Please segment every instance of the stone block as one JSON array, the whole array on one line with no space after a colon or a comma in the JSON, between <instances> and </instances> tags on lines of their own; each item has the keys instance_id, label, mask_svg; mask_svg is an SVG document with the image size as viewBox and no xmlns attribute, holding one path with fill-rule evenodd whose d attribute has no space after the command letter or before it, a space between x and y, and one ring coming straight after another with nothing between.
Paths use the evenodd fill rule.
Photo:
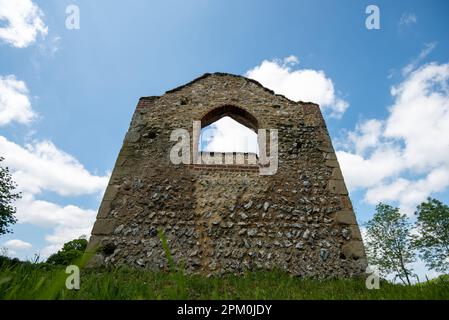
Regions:
<instances>
[{"instance_id":1,"label":"stone block","mask_svg":"<svg viewBox=\"0 0 449 320\"><path fill-rule=\"evenodd\" d=\"M365 253L364 248L362 241L356 240L352 240L350 241L344 245L343 245L341 250L345 257L348 258L363 258L365 257Z\"/></svg>"},{"instance_id":2,"label":"stone block","mask_svg":"<svg viewBox=\"0 0 449 320\"><path fill-rule=\"evenodd\" d=\"M336 160L326 160L325 163L326 166L334 168L339 167L338 161Z\"/></svg>"},{"instance_id":3,"label":"stone block","mask_svg":"<svg viewBox=\"0 0 449 320\"><path fill-rule=\"evenodd\" d=\"M351 238L355 240L362 240L362 238L359 227L358 225L352 225L348 228L350 228L351 234Z\"/></svg>"},{"instance_id":4,"label":"stone block","mask_svg":"<svg viewBox=\"0 0 449 320\"><path fill-rule=\"evenodd\" d=\"M86 249L86 252L95 252L99 247L100 246L102 237L96 235L92 235L89 240L89 242Z\"/></svg>"},{"instance_id":5,"label":"stone block","mask_svg":"<svg viewBox=\"0 0 449 320\"><path fill-rule=\"evenodd\" d=\"M131 143L135 143L139 141L140 137L140 133L139 133L135 131L129 131L125 139Z\"/></svg>"},{"instance_id":6,"label":"stone block","mask_svg":"<svg viewBox=\"0 0 449 320\"><path fill-rule=\"evenodd\" d=\"M114 229L114 219L97 219L95 223L92 231L92 235L109 235L113 233Z\"/></svg>"},{"instance_id":7,"label":"stone block","mask_svg":"<svg viewBox=\"0 0 449 320\"><path fill-rule=\"evenodd\" d=\"M336 180L343 180L343 176L340 168L339 167L335 167L332 172L331 179Z\"/></svg>"},{"instance_id":8,"label":"stone block","mask_svg":"<svg viewBox=\"0 0 449 320\"><path fill-rule=\"evenodd\" d=\"M96 254L87 262L86 267L89 268L99 268L104 266L105 264L104 257L102 254L98 253L99 254Z\"/></svg>"},{"instance_id":9,"label":"stone block","mask_svg":"<svg viewBox=\"0 0 449 320\"><path fill-rule=\"evenodd\" d=\"M334 152L329 152L331 153L327 153L325 159L328 160L337 160L337 158Z\"/></svg>"},{"instance_id":10,"label":"stone block","mask_svg":"<svg viewBox=\"0 0 449 320\"><path fill-rule=\"evenodd\" d=\"M111 205L111 201L107 200L103 200L100 206L99 211L97 217L97 219L103 219L107 218L109 214L112 209Z\"/></svg>"},{"instance_id":11,"label":"stone block","mask_svg":"<svg viewBox=\"0 0 449 320\"><path fill-rule=\"evenodd\" d=\"M329 145L322 145L317 147L318 149L319 150L323 152L329 153L334 152L333 148Z\"/></svg>"},{"instance_id":12,"label":"stone block","mask_svg":"<svg viewBox=\"0 0 449 320\"><path fill-rule=\"evenodd\" d=\"M349 210L353 210L353 208L352 204L348 195L343 195L342 197L341 195L341 200L342 208L345 209Z\"/></svg>"},{"instance_id":13,"label":"stone block","mask_svg":"<svg viewBox=\"0 0 449 320\"><path fill-rule=\"evenodd\" d=\"M119 187L115 185L111 185L110 183L107 188L103 197L103 200L107 200L110 201L114 200L117 194Z\"/></svg>"},{"instance_id":14,"label":"stone block","mask_svg":"<svg viewBox=\"0 0 449 320\"><path fill-rule=\"evenodd\" d=\"M334 220L337 224L354 225L356 225L357 224L354 212L350 210L344 210L336 212Z\"/></svg>"},{"instance_id":15,"label":"stone block","mask_svg":"<svg viewBox=\"0 0 449 320\"><path fill-rule=\"evenodd\" d=\"M348 193L345 184L343 180L329 180L328 187L331 193L339 195L347 195Z\"/></svg>"}]
</instances>

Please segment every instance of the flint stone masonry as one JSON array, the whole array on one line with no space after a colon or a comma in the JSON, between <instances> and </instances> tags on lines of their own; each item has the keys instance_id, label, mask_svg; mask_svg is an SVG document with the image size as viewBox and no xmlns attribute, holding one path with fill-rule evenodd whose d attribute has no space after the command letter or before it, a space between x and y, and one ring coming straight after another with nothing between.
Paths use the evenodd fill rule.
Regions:
<instances>
[{"instance_id":1,"label":"flint stone masonry","mask_svg":"<svg viewBox=\"0 0 449 320\"><path fill-rule=\"evenodd\" d=\"M205 75L158 97L145 97L140 99L116 162L93 229L87 250L96 252L89 266L108 266L129 265L155 271L168 269L168 261L157 232L163 231L175 263L184 266L187 272L205 274L241 273L247 270L280 268L294 275L313 277L350 277L364 274L367 264L361 236L338 162L323 118L318 105L312 103L294 102L265 88L256 81L229 74L217 73ZM227 160L224 164L208 163L172 164L169 157L170 150L176 142L170 141L171 130L182 128L190 131L192 156L198 149L191 122L200 121L203 128L224 116L229 116L257 132L257 129L277 129L279 144L278 171L273 175L261 175L255 154L213 154ZM235 158L244 161L237 164Z\"/></svg>"}]
</instances>

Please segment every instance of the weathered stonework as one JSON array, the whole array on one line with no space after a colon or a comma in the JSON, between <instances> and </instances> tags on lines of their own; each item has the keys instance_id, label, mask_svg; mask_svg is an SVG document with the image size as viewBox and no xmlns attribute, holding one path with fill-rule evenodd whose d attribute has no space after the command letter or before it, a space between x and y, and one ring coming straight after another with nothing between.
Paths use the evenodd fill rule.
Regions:
<instances>
[{"instance_id":1,"label":"weathered stonework","mask_svg":"<svg viewBox=\"0 0 449 320\"><path fill-rule=\"evenodd\" d=\"M188 272L208 274L239 273L249 269L266 269L279 268L296 275L317 277L362 275L365 271L366 259L360 233L339 165L323 117L317 104L294 102L263 87L255 81L240 76L218 73L205 75L184 86L169 91L162 96L140 98L97 216L88 249L98 248L98 252L90 264L118 265L126 264L154 270L168 269L168 262L157 233L163 230L175 262L183 264ZM279 148L279 168L275 175L260 175L252 154L221 154L224 160L242 156L246 162L241 165L231 164L172 164L168 155L175 142L169 140L173 129L186 128L195 143L192 126L194 120L200 121L203 127L226 115L230 116L254 130L261 128L278 130Z\"/></svg>"}]
</instances>

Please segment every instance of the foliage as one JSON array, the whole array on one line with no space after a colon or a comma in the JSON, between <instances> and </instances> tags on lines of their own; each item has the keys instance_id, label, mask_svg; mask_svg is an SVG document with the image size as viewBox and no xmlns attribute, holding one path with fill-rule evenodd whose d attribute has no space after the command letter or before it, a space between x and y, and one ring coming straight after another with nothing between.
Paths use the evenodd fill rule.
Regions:
<instances>
[{"instance_id":1,"label":"foliage","mask_svg":"<svg viewBox=\"0 0 449 320\"><path fill-rule=\"evenodd\" d=\"M12 179L8 167L2 167L1 162L5 159L0 156L0 235L7 233L12 231L8 227L12 224L18 222L14 215L16 212L16 208L12 204L12 202L20 198L20 193L13 193L17 185Z\"/></svg>"},{"instance_id":2,"label":"foliage","mask_svg":"<svg viewBox=\"0 0 449 320\"><path fill-rule=\"evenodd\" d=\"M82 237L83 238L76 239L68 242L64 244L63 248L56 253L52 255L47 259L47 263L53 265L62 265L66 266L72 264L76 260L80 258L84 253L86 249L88 243L86 239Z\"/></svg>"},{"instance_id":3,"label":"foliage","mask_svg":"<svg viewBox=\"0 0 449 320\"><path fill-rule=\"evenodd\" d=\"M11 266L16 266L22 263L18 258L11 258L6 256L0 255L0 268L5 268Z\"/></svg>"},{"instance_id":4,"label":"foliage","mask_svg":"<svg viewBox=\"0 0 449 320\"><path fill-rule=\"evenodd\" d=\"M448 284L449 284L449 274L443 274L435 278L429 280L423 283L419 283L422 285L426 285L430 283L435 283L444 282Z\"/></svg>"},{"instance_id":5,"label":"foliage","mask_svg":"<svg viewBox=\"0 0 449 320\"><path fill-rule=\"evenodd\" d=\"M420 258L425 261L428 268L441 272L445 272L449 271L449 206L446 205L435 199L428 198L428 200L417 207L417 211L415 214L417 215L416 228L418 233L415 237L413 243L416 249L418 249L420 253Z\"/></svg>"},{"instance_id":6,"label":"foliage","mask_svg":"<svg viewBox=\"0 0 449 320\"><path fill-rule=\"evenodd\" d=\"M367 238L365 242L368 259L371 265L377 266L381 275L385 276L389 274L394 274L395 278L399 278L404 284L411 284L410 278L412 274L411 270L406 266L415 260L414 252L411 241L410 226L406 216L401 214L398 209L386 204L381 203L376 206L376 212L371 220L366 223L366 232Z\"/></svg>"}]
</instances>

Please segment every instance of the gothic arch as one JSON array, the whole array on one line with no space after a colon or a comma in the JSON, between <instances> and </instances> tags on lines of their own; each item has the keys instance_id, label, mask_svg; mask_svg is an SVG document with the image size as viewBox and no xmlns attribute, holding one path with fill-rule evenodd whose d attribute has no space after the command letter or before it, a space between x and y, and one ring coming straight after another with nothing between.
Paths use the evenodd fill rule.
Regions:
<instances>
[{"instance_id":1,"label":"gothic arch","mask_svg":"<svg viewBox=\"0 0 449 320\"><path fill-rule=\"evenodd\" d=\"M201 121L201 129L226 116L231 118L252 130L256 132L259 128L259 124L257 118L255 117L247 111L241 108L231 105L223 105L225 106L218 107L210 110L202 116Z\"/></svg>"}]
</instances>

